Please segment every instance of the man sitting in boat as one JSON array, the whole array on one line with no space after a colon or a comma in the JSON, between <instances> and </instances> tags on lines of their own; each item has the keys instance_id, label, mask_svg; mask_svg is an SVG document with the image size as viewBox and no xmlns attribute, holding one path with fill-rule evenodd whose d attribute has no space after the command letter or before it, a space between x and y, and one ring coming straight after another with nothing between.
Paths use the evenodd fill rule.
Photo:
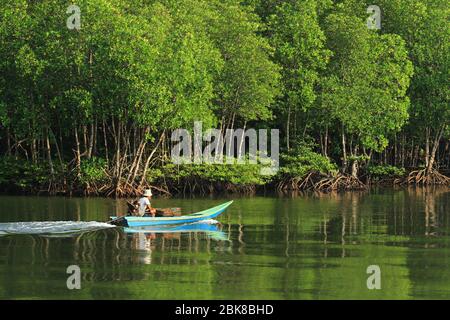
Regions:
<instances>
[{"instance_id":1,"label":"man sitting in boat","mask_svg":"<svg viewBox=\"0 0 450 320\"><path fill-rule=\"evenodd\" d=\"M152 196L152 192L148 188L144 193L140 199L132 202L127 202L128 208L127 216L133 216L150 217L148 216L157 217L166 217L181 216L181 208L159 208L161 209L151 207L150 201Z\"/></svg>"},{"instance_id":2,"label":"man sitting in boat","mask_svg":"<svg viewBox=\"0 0 450 320\"><path fill-rule=\"evenodd\" d=\"M155 218L156 210L156 209L151 207L151 202L150 202L152 195L151 189L147 189L142 196L138 201L138 215L142 216L146 215L150 215Z\"/></svg>"}]
</instances>

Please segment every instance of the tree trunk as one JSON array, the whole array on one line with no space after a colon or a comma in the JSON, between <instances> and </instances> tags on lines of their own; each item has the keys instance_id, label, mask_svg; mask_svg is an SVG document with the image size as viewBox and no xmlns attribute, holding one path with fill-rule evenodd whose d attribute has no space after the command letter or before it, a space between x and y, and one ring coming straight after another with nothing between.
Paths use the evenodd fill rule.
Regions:
<instances>
[{"instance_id":1,"label":"tree trunk","mask_svg":"<svg viewBox=\"0 0 450 320\"><path fill-rule=\"evenodd\" d=\"M119 168L117 178L118 176L118 182L117 186L121 185L120 184L120 180L122 176L127 159L127 154L129 150L129 139L131 131L131 129L127 133L126 126L123 122L120 122L119 125L122 138L123 152L123 156L121 156L120 149L119 150L119 159L122 161L119 161Z\"/></svg>"},{"instance_id":2,"label":"tree trunk","mask_svg":"<svg viewBox=\"0 0 450 320\"><path fill-rule=\"evenodd\" d=\"M55 146L57 154L61 169L61 172L64 172L64 166L60 150L57 139L56 138L52 130L50 128L50 133L51 133L55 141Z\"/></svg>"},{"instance_id":3,"label":"tree trunk","mask_svg":"<svg viewBox=\"0 0 450 320\"><path fill-rule=\"evenodd\" d=\"M86 155L88 154L88 145L87 130L87 126L85 125L82 126L83 140L83 144L84 150L83 154Z\"/></svg>"},{"instance_id":4,"label":"tree trunk","mask_svg":"<svg viewBox=\"0 0 450 320\"><path fill-rule=\"evenodd\" d=\"M230 136L227 143L229 144L227 146L228 150L227 155L234 155L234 151L235 150L231 150L232 141L233 137L233 135L230 135ZM231 125L230 129L233 130L234 126L235 117L235 113L233 113L231 120ZM233 153L231 153L232 151Z\"/></svg>"},{"instance_id":5,"label":"tree trunk","mask_svg":"<svg viewBox=\"0 0 450 320\"><path fill-rule=\"evenodd\" d=\"M108 152L109 154L108 148L107 137L106 128L106 124L104 118L103 121L103 126L102 124L103 130L103 135L105 151L105 156L107 164L109 165L109 157Z\"/></svg>"},{"instance_id":6,"label":"tree trunk","mask_svg":"<svg viewBox=\"0 0 450 320\"><path fill-rule=\"evenodd\" d=\"M402 134L402 138L401 151L401 167L404 168L405 164L405 145L406 143L405 134Z\"/></svg>"},{"instance_id":7,"label":"tree trunk","mask_svg":"<svg viewBox=\"0 0 450 320\"><path fill-rule=\"evenodd\" d=\"M75 127L74 136L75 136L76 152L76 166L77 178L80 178L81 176L81 160L80 143L78 133L78 129L79 128Z\"/></svg>"},{"instance_id":8,"label":"tree trunk","mask_svg":"<svg viewBox=\"0 0 450 320\"><path fill-rule=\"evenodd\" d=\"M146 137L149 131L149 127L145 128L144 134L140 143L131 167L129 173L127 177L127 185L130 181L132 183L135 179L139 170L142 157L145 150L146 145L147 141L146 142Z\"/></svg>"},{"instance_id":9,"label":"tree trunk","mask_svg":"<svg viewBox=\"0 0 450 320\"><path fill-rule=\"evenodd\" d=\"M287 150L290 151L290 119L291 109L289 105L288 110L287 120L286 127L286 142Z\"/></svg>"},{"instance_id":10,"label":"tree trunk","mask_svg":"<svg viewBox=\"0 0 450 320\"><path fill-rule=\"evenodd\" d=\"M224 133L224 124L225 120L223 116L222 119L220 123L220 136L218 137L219 141L218 139L217 149L215 150L214 161L215 163L219 162L219 160L223 159L223 155Z\"/></svg>"},{"instance_id":11,"label":"tree trunk","mask_svg":"<svg viewBox=\"0 0 450 320\"><path fill-rule=\"evenodd\" d=\"M355 157L355 158L352 163L352 173L351 173L354 178L358 178L358 174L359 164L357 158L356 159L358 152L358 145L355 145L354 150L353 152L352 150L352 156Z\"/></svg>"},{"instance_id":12,"label":"tree trunk","mask_svg":"<svg viewBox=\"0 0 450 320\"><path fill-rule=\"evenodd\" d=\"M395 134L394 137L394 159L393 163L394 161L394 166L396 166L398 161L397 146L397 134Z\"/></svg>"},{"instance_id":13,"label":"tree trunk","mask_svg":"<svg viewBox=\"0 0 450 320\"><path fill-rule=\"evenodd\" d=\"M116 163L115 164L115 168L114 172L117 179L119 178L120 162L120 151L121 131L121 127L119 121L117 123L117 134L115 134L115 149L116 147L115 154L115 159ZM114 127L114 119L113 121L113 129Z\"/></svg>"},{"instance_id":14,"label":"tree trunk","mask_svg":"<svg viewBox=\"0 0 450 320\"><path fill-rule=\"evenodd\" d=\"M94 132L95 128L94 127L94 123L92 123L91 126L90 134L89 139L89 143L87 153L87 158L91 160L92 154L94 143Z\"/></svg>"},{"instance_id":15,"label":"tree trunk","mask_svg":"<svg viewBox=\"0 0 450 320\"><path fill-rule=\"evenodd\" d=\"M97 145L98 127L98 122L97 117L94 122L94 131L93 140L92 155L97 155Z\"/></svg>"},{"instance_id":16,"label":"tree trunk","mask_svg":"<svg viewBox=\"0 0 450 320\"><path fill-rule=\"evenodd\" d=\"M49 129L46 129L46 138L45 136L46 142L46 148L48 160L50 171L50 173L53 179L54 174L54 170L53 163L51 155L51 148L49 136Z\"/></svg>"},{"instance_id":17,"label":"tree trunk","mask_svg":"<svg viewBox=\"0 0 450 320\"><path fill-rule=\"evenodd\" d=\"M7 144L7 153L5 153L9 156L11 153L11 141L9 128L7 126L6 130Z\"/></svg>"},{"instance_id":18,"label":"tree trunk","mask_svg":"<svg viewBox=\"0 0 450 320\"><path fill-rule=\"evenodd\" d=\"M36 140L33 136L32 138L31 144L31 148L32 160L33 164L36 164L37 162L37 156L38 158L37 153Z\"/></svg>"},{"instance_id":19,"label":"tree trunk","mask_svg":"<svg viewBox=\"0 0 450 320\"><path fill-rule=\"evenodd\" d=\"M434 163L436 158L436 153L438 149L440 140L445 129L445 125L443 125L438 131L436 134L433 144L433 146L428 163L427 168L427 174L429 174L432 172Z\"/></svg>"},{"instance_id":20,"label":"tree trunk","mask_svg":"<svg viewBox=\"0 0 450 320\"><path fill-rule=\"evenodd\" d=\"M342 126L342 146L343 158L342 169L343 173L345 173L347 168L347 161L346 146L346 142L344 129Z\"/></svg>"},{"instance_id":21,"label":"tree trunk","mask_svg":"<svg viewBox=\"0 0 450 320\"><path fill-rule=\"evenodd\" d=\"M413 163L413 167L417 167L418 166L419 156L420 145L416 145L414 150Z\"/></svg>"},{"instance_id":22,"label":"tree trunk","mask_svg":"<svg viewBox=\"0 0 450 320\"><path fill-rule=\"evenodd\" d=\"M443 162L447 161L447 169L450 169L450 141L448 140L447 139L444 150L444 155ZM445 155L447 155L447 159L445 159Z\"/></svg>"},{"instance_id":23,"label":"tree trunk","mask_svg":"<svg viewBox=\"0 0 450 320\"><path fill-rule=\"evenodd\" d=\"M139 184L138 189L141 188L144 183L146 179L146 176L150 162L154 154L162 141L164 140L165 136L165 132L164 130L160 137L157 144L153 150L152 150L145 163L143 173Z\"/></svg>"},{"instance_id":24,"label":"tree trunk","mask_svg":"<svg viewBox=\"0 0 450 320\"><path fill-rule=\"evenodd\" d=\"M430 130L427 126L426 131L426 136L425 153L425 167L428 168L429 164L429 142L430 134Z\"/></svg>"},{"instance_id":25,"label":"tree trunk","mask_svg":"<svg viewBox=\"0 0 450 320\"><path fill-rule=\"evenodd\" d=\"M245 121L244 124L243 130L240 141L239 149L238 153L238 157L239 159L242 153L242 148L245 143L245 138L244 138L246 127L247 121Z\"/></svg>"},{"instance_id":26,"label":"tree trunk","mask_svg":"<svg viewBox=\"0 0 450 320\"><path fill-rule=\"evenodd\" d=\"M356 160L354 160L352 164L352 175L354 178L358 178L358 161Z\"/></svg>"}]
</instances>

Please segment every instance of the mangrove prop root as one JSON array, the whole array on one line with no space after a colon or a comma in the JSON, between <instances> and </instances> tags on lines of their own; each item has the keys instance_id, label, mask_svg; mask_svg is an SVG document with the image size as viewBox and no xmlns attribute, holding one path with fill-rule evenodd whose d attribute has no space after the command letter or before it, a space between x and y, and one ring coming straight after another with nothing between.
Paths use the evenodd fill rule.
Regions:
<instances>
[{"instance_id":1,"label":"mangrove prop root","mask_svg":"<svg viewBox=\"0 0 450 320\"><path fill-rule=\"evenodd\" d=\"M357 178L350 175L339 174L334 177L329 177L317 172L311 172L302 177L293 177L283 180L277 184L277 191L297 191L306 190L323 191L348 190L365 190L369 187Z\"/></svg>"},{"instance_id":2,"label":"mangrove prop root","mask_svg":"<svg viewBox=\"0 0 450 320\"><path fill-rule=\"evenodd\" d=\"M425 169L420 169L422 170L417 170L410 172L404 182L405 184L428 185L432 184L437 185L445 185L450 186L450 178L440 173L436 169L429 172Z\"/></svg>"},{"instance_id":3,"label":"mangrove prop root","mask_svg":"<svg viewBox=\"0 0 450 320\"><path fill-rule=\"evenodd\" d=\"M139 182L140 178L132 180L121 179L109 174L107 180L100 182L78 183L74 181L68 182L64 180L53 179L44 185L40 186L31 192L50 194L66 194L73 195L120 197L137 197L147 188L152 188L163 196L170 196L181 193L186 194L197 193L201 194L228 193L255 194L257 190L257 185L237 185L230 182L213 182L194 177L187 177L175 180L164 180L152 185L146 182ZM439 185L450 186L450 178L436 170L417 169L412 171L404 177L394 176L372 181L370 176L362 181L358 178L351 175L340 173L334 176L327 175L316 171L307 172L304 176L284 176L274 184L276 190L280 193L303 191L326 192L358 190L367 190L371 184L396 186L413 185Z\"/></svg>"}]
</instances>

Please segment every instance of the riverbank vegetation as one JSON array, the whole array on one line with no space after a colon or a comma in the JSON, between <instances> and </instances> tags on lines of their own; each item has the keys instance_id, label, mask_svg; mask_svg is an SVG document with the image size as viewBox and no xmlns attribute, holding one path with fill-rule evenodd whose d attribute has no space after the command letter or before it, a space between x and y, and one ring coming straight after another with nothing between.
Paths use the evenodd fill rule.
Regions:
<instances>
[{"instance_id":1,"label":"riverbank vegetation","mask_svg":"<svg viewBox=\"0 0 450 320\"><path fill-rule=\"evenodd\" d=\"M449 6L446 0L380 0L376 2L382 11L381 30L369 30L366 25L368 0L315 0L293 1L264 0L116 0L79 0L81 29L67 29L67 6L58 1L4 0L0 12L0 184L2 191L120 196L136 195L149 186L164 194L195 192L254 192L259 188L286 190L312 189L316 190L363 189L372 184L450 184L448 173L450 168L449 45ZM238 128L280 128L280 171L270 176L261 174L263 165L173 164L169 155L172 149L171 132L179 127L192 130L195 121L201 121L204 129L217 127L221 132Z\"/></svg>"}]
</instances>

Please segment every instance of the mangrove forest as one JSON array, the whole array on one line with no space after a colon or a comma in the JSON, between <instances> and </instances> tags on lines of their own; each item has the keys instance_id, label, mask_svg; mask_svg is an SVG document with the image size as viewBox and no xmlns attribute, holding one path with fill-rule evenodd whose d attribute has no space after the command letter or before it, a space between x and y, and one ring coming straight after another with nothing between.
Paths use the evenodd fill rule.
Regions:
<instances>
[{"instance_id":1,"label":"mangrove forest","mask_svg":"<svg viewBox=\"0 0 450 320\"><path fill-rule=\"evenodd\" d=\"M450 185L450 119L449 90L450 51L449 2L444 0L77 0L70 2L55 0L2 0L0 6L0 191L5 193L132 196L149 187L159 194L239 192L251 193L260 190L317 190L321 191L366 189L371 185ZM226 164L197 163L175 164L170 157L174 144L170 134L177 129L194 130L194 122L201 122L204 130L215 127L220 132L240 128L279 129L279 170L272 175L261 174L262 163ZM368 8L374 5L381 10L375 28L369 24L374 15ZM244 139L235 151L247 153Z\"/></svg>"}]
</instances>

